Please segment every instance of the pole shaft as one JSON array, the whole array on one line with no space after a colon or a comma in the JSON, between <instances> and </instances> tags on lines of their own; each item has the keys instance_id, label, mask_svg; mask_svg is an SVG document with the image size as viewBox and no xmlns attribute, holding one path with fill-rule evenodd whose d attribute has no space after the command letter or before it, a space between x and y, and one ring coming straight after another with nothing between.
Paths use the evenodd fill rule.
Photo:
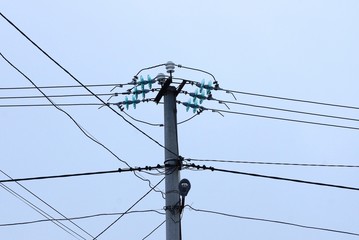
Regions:
<instances>
[{"instance_id":1,"label":"pole shaft","mask_svg":"<svg viewBox=\"0 0 359 240\"><path fill-rule=\"evenodd\" d=\"M165 154L166 176L165 182L166 202L166 240L180 240L180 221L179 204L180 198L178 190L178 186L180 177L178 166L178 147L177 124L176 94L176 87L170 86L164 95L164 127L165 149Z\"/></svg>"}]
</instances>

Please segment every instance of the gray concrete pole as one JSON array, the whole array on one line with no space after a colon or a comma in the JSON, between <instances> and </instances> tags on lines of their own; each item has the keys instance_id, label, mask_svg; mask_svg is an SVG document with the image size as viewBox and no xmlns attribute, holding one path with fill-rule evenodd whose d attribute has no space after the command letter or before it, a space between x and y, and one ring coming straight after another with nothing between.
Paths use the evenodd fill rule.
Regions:
<instances>
[{"instance_id":1,"label":"gray concrete pole","mask_svg":"<svg viewBox=\"0 0 359 240\"><path fill-rule=\"evenodd\" d=\"M179 194L178 187L180 176L179 170L178 149L177 122L176 93L176 88L170 85L164 95L164 125L165 151L166 178L165 181L166 205L166 240L180 240L180 217L179 206L180 198Z\"/></svg>"}]
</instances>

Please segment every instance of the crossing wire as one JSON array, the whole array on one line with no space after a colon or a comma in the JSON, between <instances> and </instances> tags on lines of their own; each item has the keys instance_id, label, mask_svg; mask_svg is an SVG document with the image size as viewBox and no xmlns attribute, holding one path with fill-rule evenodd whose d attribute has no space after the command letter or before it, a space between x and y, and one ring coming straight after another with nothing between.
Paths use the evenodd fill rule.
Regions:
<instances>
[{"instance_id":1,"label":"crossing wire","mask_svg":"<svg viewBox=\"0 0 359 240\"><path fill-rule=\"evenodd\" d=\"M0 183L0 186L14 196L23 202L41 215L47 219L66 232L72 236L77 239L81 239L86 240L86 238L85 238L67 226L60 222L55 220L54 219L52 216L26 199L19 194L14 191L10 188L5 185L6 184Z\"/></svg>"},{"instance_id":2,"label":"crossing wire","mask_svg":"<svg viewBox=\"0 0 359 240\"><path fill-rule=\"evenodd\" d=\"M160 143L148 134L135 125L114 109L111 107L91 90L87 87L79 80L58 62L53 58L44 50L38 45L20 29L11 21L0 12L0 16L1 16L13 27L32 44L47 57L56 65L74 80L91 94L97 99L104 105L106 106L113 112L120 117L128 124L155 143L169 152L173 153L175 155L179 155L174 153L169 149L167 149L164 145Z\"/></svg>"},{"instance_id":3,"label":"crossing wire","mask_svg":"<svg viewBox=\"0 0 359 240\"><path fill-rule=\"evenodd\" d=\"M70 219L69 219L63 214L56 209L44 200L34 193L27 188L25 186L18 182L15 183L18 185L29 193L43 203L57 213L63 217L68 221L78 228L79 229L85 233L89 236L93 238L93 237L89 232L85 230ZM13 180L13 178L2 170L0 168L0 172L2 173L10 179ZM57 221L53 219L52 219L52 221ZM3 184L2 182L1 184Z\"/></svg>"},{"instance_id":4,"label":"crossing wire","mask_svg":"<svg viewBox=\"0 0 359 240\"><path fill-rule=\"evenodd\" d=\"M164 177L154 186L140 198L133 204L121 215L107 227L96 236L95 239L96 239L104 233L117 222L128 212L134 207L141 201L153 190L166 178Z\"/></svg>"}]
</instances>

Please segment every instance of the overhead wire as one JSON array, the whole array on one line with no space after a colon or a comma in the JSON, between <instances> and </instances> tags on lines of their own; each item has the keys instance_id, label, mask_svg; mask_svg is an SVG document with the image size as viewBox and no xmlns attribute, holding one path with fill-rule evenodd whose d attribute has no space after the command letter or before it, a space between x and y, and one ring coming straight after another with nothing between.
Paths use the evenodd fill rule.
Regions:
<instances>
[{"instance_id":1,"label":"overhead wire","mask_svg":"<svg viewBox=\"0 0 359 240\"><path fill-rule=\"evenodd\" d=\"M218 86L213 88L213 90L217 91L221 91L232 94L236 100L234 93L252 96L259 97L269 98L288 101L292 101L296 102L312 104L333 107L343 108L359 110L359 107L341 104L331 103L326 102L309 100L293 98L283 97L279 96L269 95L257 93L227 89L222 88ZM200 82L192 80L179 78L175 79L186 81L191 84L201 84Z\"/></svg>"},{"instance_id":2,"label":"overhead wire","mask_svg":"<svg viewBox=\"0 0 359 240\"><path fill-rule=\"evenodd\" d=\"M113 213L100 213L88 215L74 217L60 218L48 219L44 219L28 221L19 222L5 223L0 223L0 227L8 227L25 225L43 223L51 221L66 221L73 220L71 221L77 220L81 220L94 218L108 216L113 216L125 214L122 212L115 212ZM148 210L138 210L128 211L125 215L137 213L156 213L161 215L165 215L165 213L157 210L150 209Z\"/></svg>"},{"instance_id":3,"label":"overhead wire","mask_svg":"<svg viewBox=\"0 0 359 240\"><path fill-rule=\"evenodd\" d=\"M150 236L151 235L163 225L166 221L165 219L164 221L163 221L157 226L148 234L143 238L141 239L144 240Z\"/></svg>"},{"instance_id":4,"label":"overhead wire","mask_svg":"<svg viewBox=\"0 0 359 240\"><path fill-rule=\"evenodd\" d=\"M38 86L38 88L43 89L49 89L74 88L82 88L82 86L78 85L52 85L50 86ZM0 90L25 90L38 89L32 86L21 86L19 87L0 87ZM86 84L85 86L89 88L98 87L109 87L118 85L120 84L110 83L108 84ZM121 86L127 85L131 85L129 84L121 84Z\"/></svg>"},{"instance_id":5,"label":"overhead wire","mask_svg":"<svg viewBox=\"0 0 359 240\"><path fill-rule=\"evenodd\" d=\"M219 90L227 92L236 93L241 94L254 96L261 97L276 99L290 101L305 103L320 105L326 106L343 108L359 110L359 107L347 105L338 104L322 102L309 100L299 99L283 97L270 95L261 94L248 92L234 90L226 89L217 89Z\"/></svg>"},{"instance_id":6,"label":"overhead wire","mask_svg":"<svg viewBox=\"0 0 359 240\"><path fill-rule=\"evenodd\" d=\"M267 175L239 171L220 168L216 168L211 166L207 166L203 165L203 166L192 164L183 164L184 167L188 167L188 169L207 170L221 172L234 174L238 175L242 175L261 178L276 180L292 182L303 184L306 184L319 186L349 190L359 191L359 187L355 187L340 185L325 183L311 181L289 178L282 177Z\"/></svg>"},{"instance_id":7,"label":"overhead wire","mask_svg":"<svg viewBox=\"0 0 359 240\"><path fill-rule=\"evenodd\" d=\"M168 149L162 144L160 143L148 134L132 123L117 111L108 105L107 106L105 101L104 101L99 97L85 85L66 69L58 62L53 58L44 50L38 45L18 27L10 20L0 12L0 16L2 17L13 27L32 44L41 52L47 57L56 65L74 80L91 94L97 99L104 105L106 106L113 112L120 117L128 124L134 128L149 139L155 143L159 146L170 152L173 152ZM157 66L152 66L155 67Z\"/></svg>"},{"instance_id":8,"label":"overhead wire","mask_svg":"<svg viewBox=\"0 0 359 240\"><path fill-rule=\"evenodd\" d=\"M143 71L152 69L156 68L167 65L164 63L162 64L154 65L152 66L140 69L135 76L137 76Z\"/></svg>"},{"instance_id":9,"label":"overhead wire","mask_svg":"<svg viewBox=\"0 0 359 240\"><path fill-rule=\"evenodd\" d=\"M4 96L0 97L0 100L17 99L31 99L46 98L42 95L31 95L33 96L28 95L26 96ZM47 95L47 97L52 98L61 98L78 97L92 97L92 95L90 94L63 94L61 95ZM131 94L127 92L123 93L97 93L98 96L116 96L120 94Z\"/></svg>"},{"instance_id":10,"label":"overhead wire","mask_svg":"<svg viewBox=\"0 0 359 240\"><path fill-rule=\"evenodd\" d=\"M359 165L341 164L329 164L309 163L300 163L280 162L273 162L253 161L234 160L216 159L208 159L188 158L184 158L185 161L192 162L214 162L227 163L246 164L267 165L291 166L310 167L323 167L344 168L359 168Z\"/></svg>"},{"instance_id":11,"label":"overhead wire","mask_svg":"<svg viewBox=\"0 0 359 240\"><path fill-rule=\"evenodd\" d=\"M155 185L141 197L133 204L122 214L108 226L95 237L95 239L96 239L103 234L117 222L128 212L134 207L141 201L152 191L166 178L164 177Z\"/></svg>"},{"instance_id":12,"label":"overhead wire","mask_svg":"<svg viewBox=\"0 0 359 240\"><path fill-rule=\"evenodd\" d=\"M75 223L70 219L69 219L63 214L48 203L33 192L20 183L18 182L14 182L18 185L23 189L29 193L44 204L50 208L64 218L79 229L85 233L89 236L93 238L93 236L87 231ZM2 170L0 168L0 172L2 173L10 179L13 180L13 178ZM1 184L3 184L2 182Z\"/></svg>"},{"instance_id":13,"label":"overhead wire","mask_svg":"<svg viewBox=\"0 0 359 240\"><path fill-rule=\"evenodd\" d=\"M0 182L0 186L14 196L23 202L41 215L47 219L66 232L72 236L77 239L82 239L86 240L86 238L85 238L75 231L62 223L58 221L54 220L54 217L47 213L43 210L32 203L25 198L20 195L4 184Z\"/></svg>"},{"instance_id":14,"label":"overhead wire","mask_svg":"<svg viewBox=\"0 0 359 240\"><path fill-rule=\"evenodd\" d=\"M145 171L149 171L157 169L163 169L166 167L163 165L159 165L154 166L137 167L121 168L114 170L99 171L89 172L76 173L66 174L54 175L40 176L32 177L16 178L6 179L0 180L0 183L15 182L32 181L37 180L54 179L63 178L78 177L83 176L100 175L118 173L128 172L132 172L139 171L137 172Z\"/></svg>"},{"instance_id":15,"label":"overhead wire","mask_svg":"<svg viewBox=\"0 0 359 240\"><path fill-rule=\"evenodd\" d=\"M111 150L105 145L96 139L85 129L67 112L58 106L46 95L44 91L38 88L36 89L58 110L62 112L71 119L84 135L97 144L106 150L118 160L123 163L130 168L131 167L127 162L120 158ZM12 67L25 78L36 88L38 86L32 80L13 64L0 52L0 56ZM143 181L147 182L150 187L152 187L152 184L150 180L143 177L135 172L134 173L135 176ZM161 194L163 198L164 193L160 190L155 189L155 191L161 193ZM133 124L131 123L121 115L120 116L127 122L129 122L132 126ZM99 99L107 106L109 106L104 102L97 96L95 96ZM113 108L109 108L111 109L115 112L118 113ZM93 94L90 90L89 91Z\"/></svg>"},{"instance_id":16,"label":"overhead wire","mask_svg":"<svg viewBox=\"0 0 359 240\"><path fill-rule=\"evenodd\" d=\"M250 104L241 102L226 101L224 100L212 99L220 103L225 103L239 105L251 107L267 109L271 110L282 111L286 112L302 114L314 116L330 118L338 119L342 120L355 121L359 122L359 119L353 118L344 117L332 115L322 114L310 112L300 111L289 109L280 108L272 107L261 105Z\"/></svg>"},{"instance_id":17,"label":"overhead wire","mask_svg":"<svg viewBox=\"0 0 359 240\"><path fill-rule=\"evenodd\" d=\"M231 213L227 213L210 210L200 209L192 207L192 206L187 205L185 206L192 210L197 212L201 212L211 214L219 215L227 217L242 219L247 220L257 221L273 223L278 224L291 226L296 227L321 231L329 232L348 235L357 236L358 238L359 234L359 233L352 232L340 230L329 228L318 227L301 224L293 223L284 221L274 220L269 219L252 217L236 215Z\"/></svg>"},{"instance_id":18,"label":"overhead wire","mask_svg":"<svg viewBox=\"0 0 359 240\"><path fill-rule=\"evenodd\" d=\"M51 104L0 104L0 108L14 108L31 107L53 107L53 105ZM57 103L55 104L59 107L71 107L88 106L98 106L96 107L103 106L103 105L99 103Z\"/></svg>"},{"instance_id":19,"label":"overhead wire","mask_svg":"<svg viewBox=\"0 0 359 240\"><path fill-rule=\"evenodd\" d=\"M266 115L254 114L250 113L233 111L217 109L209 108L204 108L204 107L201 109L208 110L213 112L222 113L227 113L231 114L248 116L255 117L270 119L277 120L292 122L308 124L315 125L330 127L340 128L345 129L355 130L359 130L359 128L357 127L348 126L342 125L333 124L316 122L312 121L308 121L295 119L279 117L270 116Z\"/></svg>"}]
</instances>

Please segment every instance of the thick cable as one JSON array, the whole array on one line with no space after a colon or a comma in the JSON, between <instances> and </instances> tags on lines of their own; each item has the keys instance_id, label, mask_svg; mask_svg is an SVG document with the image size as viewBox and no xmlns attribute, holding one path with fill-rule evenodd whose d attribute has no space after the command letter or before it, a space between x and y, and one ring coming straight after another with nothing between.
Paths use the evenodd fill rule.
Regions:
<instances>
[{"instance_id":1,"label":"thick cable","mask_svg":"<svg viewBox=\"0 0 359 240\"><path fill-rule=\"evenodd\" d=\"M149 171L157 169L163 169L166 167L163 165L158 165L156 166L136 167L125 168L121 168L114 170L101 171L89 172L77 173L67 174L55 175L39 176L33 177L19 178L15 178L0 180L0 183L15 182L32 181L37 180L54 179L63 178L76 177L83 176L100 175L118 173L129 172L133 172L137 171L138 172L145 171Z\"/></svg>"},{"instance_id":2,"label":"thick cable","mask_svg":"<svg viewBox=\"0 0 359 240\"><path fill-rule=\"evenodd\" d=\"M244 172L233 170L224 169L212 167L212 166L208 167L204 165L203 166L192 164L183 164L183 166L188 167L195 169L208 170L221 172L234 174L241 175L256 177L269 179L276 180L286 181L304 184L314 185L326 187L337 188L346 190L350 190L359 191L359 188L355 187L346 186L317 182L303 180L297 179L287 178L275 176L259 174L254 173Z\"/></svg>"}]
</instances>

